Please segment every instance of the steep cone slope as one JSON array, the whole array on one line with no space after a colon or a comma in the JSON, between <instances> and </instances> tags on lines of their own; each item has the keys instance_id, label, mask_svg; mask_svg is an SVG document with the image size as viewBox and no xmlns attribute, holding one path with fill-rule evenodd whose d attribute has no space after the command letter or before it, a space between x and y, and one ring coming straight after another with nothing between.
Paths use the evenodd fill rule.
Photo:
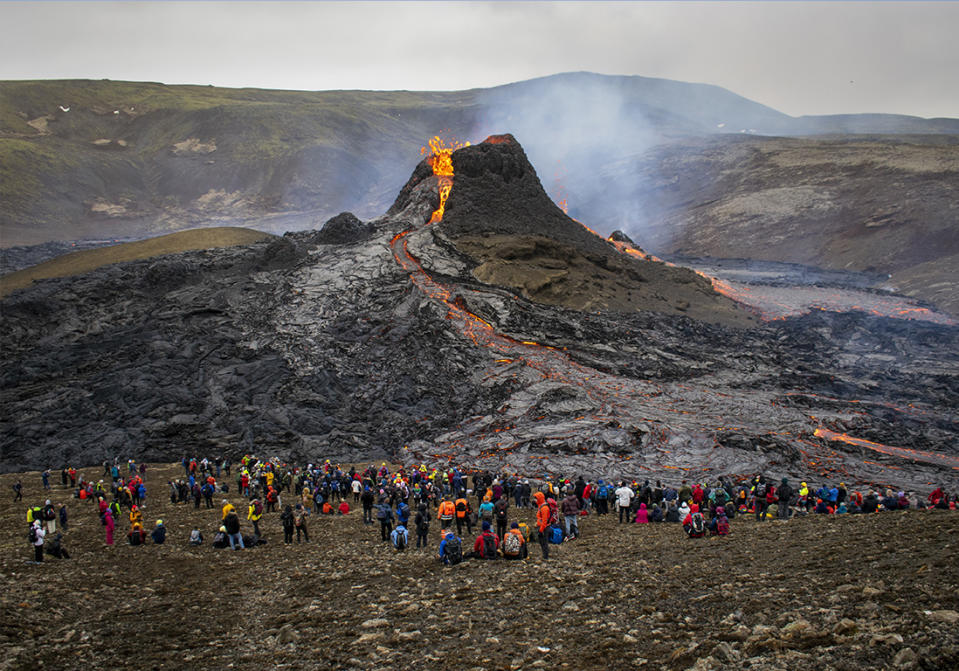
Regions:
<instances>
[{"instance_id":1,"label":"steep cone slope","mask_svg":"<svg viewBox=\"0 0 959 671\"><path fill-rule=\"evenodd\" d=\"M678 268L624 254L561 210L546 194L534 169L518 141L508 134L489 137L485 142L453 152L454 182L441 224L442 230L473 263L472 276L485 283L509 288L536 302L584 310L654 311L669 314L687 314L697 319L737 326L754 325L755 319L732 301L714 291L709 280L685 268Z\"/></svg>"}]
</instances>

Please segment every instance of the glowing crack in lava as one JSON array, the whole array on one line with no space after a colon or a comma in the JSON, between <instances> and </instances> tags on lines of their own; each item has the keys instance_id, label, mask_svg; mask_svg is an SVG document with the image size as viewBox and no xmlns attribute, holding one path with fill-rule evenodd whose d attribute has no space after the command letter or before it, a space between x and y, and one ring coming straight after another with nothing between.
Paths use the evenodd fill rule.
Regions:
<instances>
[{"instance_id":1,"label":"glowing crack in lava","mask_svg":"<svg viewBox=\"0 0 959 671\"><path fill-rule=\"evenodd\" d=\"M434 174L438 179L439 199L439 206L433 213L428 223L432 224L441 221L445 210L445 205L453 184L453 177L452 152L462 147L469 146L469 142L461 143L455 140L450 140L449 144L438 135L428 140L428 147L421 148L421 154L427 155L427 161L430 165Z\"/></svg>"},{"instance_id":2,"label":"glowing crack in lava","mask_svg":"<svg viewBox=\"0 0 959 671\"><path fill-rule=\"evenodd\" d=\"M959 470L959 458L947 455L938 454L920 450L890 446L836 432L823 428L819 428L813 433L817 437L835 441L840 441L853 445L865 448L884 454L914 461L920 461L952 467Z\"/></svg>"}]
</instances>

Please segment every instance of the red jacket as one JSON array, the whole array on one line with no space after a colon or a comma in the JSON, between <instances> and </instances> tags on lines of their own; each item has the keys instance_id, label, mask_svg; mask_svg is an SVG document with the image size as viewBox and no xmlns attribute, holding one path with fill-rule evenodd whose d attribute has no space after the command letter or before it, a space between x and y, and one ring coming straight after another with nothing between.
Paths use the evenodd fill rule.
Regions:
<instances>
[{"instance_id":1,"label":"red jacket","mask_svg":"<svg viewBox=\"0 0 959 671\"><path fill-rule=\"evenodd\" d=\"M497 549L499 548L499 538L494 534L488 531L479 535L474 543L473 551L478 554L482 554L484 543L484 536L491 536Z\"/></svg>"}]
</instances>

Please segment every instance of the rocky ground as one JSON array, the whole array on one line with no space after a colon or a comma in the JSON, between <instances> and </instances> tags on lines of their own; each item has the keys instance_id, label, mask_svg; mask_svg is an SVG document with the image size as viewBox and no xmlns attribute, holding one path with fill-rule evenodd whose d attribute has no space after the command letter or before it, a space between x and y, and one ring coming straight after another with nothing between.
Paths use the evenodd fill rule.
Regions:
<instances>
[{"instance_id":1,"label":"rocky ground","mask_svg":"<svg viewBox=\"0 0 959 671\"><path fill-rule=\"evenodd\" d=\"M277 514L266 514L262 526L269 544L241 552L189 547L185 541L193 525L200 525L209 541L220 511L173 505L162 496L167 481L183 472L175 465L154 464L146 472L148 529L161 517L169 529L167 545L134 548L122 543L108 549L92 505L73 499L58 485L46 496L68 505L72 521L64 540L73 557L33 566L25 538L24 504L0 503L0 570L5 588L0 596L0 643L3 669L141 668L328 669L420 668L451 669L592 668L629 669L948 669L959 665L959 568L954 560L959 518L955 512L923 511L829 518L812 516L783 523L736 518L730 537L687 540L678 525L620 526L612 516L582 518L582 539L556 547L546 563L535 546L529 562L468 562L446 569L433 560L439 533L433 528L430 548L397 555L380 543L378 528L362 525L361 514L312 520L310 543L285 547ZM7 492L18 477L25 482L25 505L43 501L38 473L0 475L0 490ZM232 492L228 497L238 507L243 502Z\"/></svg>"}]
</instances>

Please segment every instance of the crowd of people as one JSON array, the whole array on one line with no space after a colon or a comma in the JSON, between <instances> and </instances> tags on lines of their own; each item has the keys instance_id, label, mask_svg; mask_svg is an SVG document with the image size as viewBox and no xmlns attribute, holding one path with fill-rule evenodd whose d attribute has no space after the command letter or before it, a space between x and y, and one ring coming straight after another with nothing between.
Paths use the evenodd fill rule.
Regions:
<instances>
[{"instance_id":1,"label":"crowd of people","mask_svg":"<svg viewBox=\"0 0 959 671\"><path fill-rule=\"evenodd\" d=\"M722 477L712 483L682 481L678 487L662 483L574 479L546 475L533 479L500 473L419 467L392 469L387 465L344 469L327 462L298 467L245 455L234 470L229 459L182 458L183 477L168 481L170 504L214 509L214 497L229 497L232 486L245 503L241 512L226 498L221 499L219 525L212 534L211 546L239 551L265 543L260 523L265 515L277 514L286 545L310 543L310 518L315 515L349 516L355 507L363 511L359 524L379 527L379 539L400 553L414 547L430 551L430 528L440 529L436 559L450 566L466 559L527 560L530 543L538 543L542 559L549 559L550 547L580 538L580 520L589 515L616 515L620 524L679 524L689 538L730 534L733 519L748 515L760 522L809 515L871 514L883 511L928 508L955 509L957 497L937 488L924 498L907 491L852 490L843 483L812 488L804 481L795 486L786 478L773 479L760 475L738 482ZM104 529L105 545L112 546L117 525L128 520L126 539L129 545L164 544L168 531L160 518L148 534L143 520L147 499L145 481L146 465L117 459L103 464L103 477L94 483L72 468L61 469L61 483L78 500L92 502ZM56 507L48 500L27 510L28 539L34 550L34 562L42 562L44 554L68 558L61 533L68 528L67 505ZM203 531L196 525L184 541L195 546L204 544ZM43 490L50 490L50 471L41 473ZM22 482L14 484L14 502L22 500ZM253 533L243 534L242 511Z\"/></svg>"}]
</instances>

